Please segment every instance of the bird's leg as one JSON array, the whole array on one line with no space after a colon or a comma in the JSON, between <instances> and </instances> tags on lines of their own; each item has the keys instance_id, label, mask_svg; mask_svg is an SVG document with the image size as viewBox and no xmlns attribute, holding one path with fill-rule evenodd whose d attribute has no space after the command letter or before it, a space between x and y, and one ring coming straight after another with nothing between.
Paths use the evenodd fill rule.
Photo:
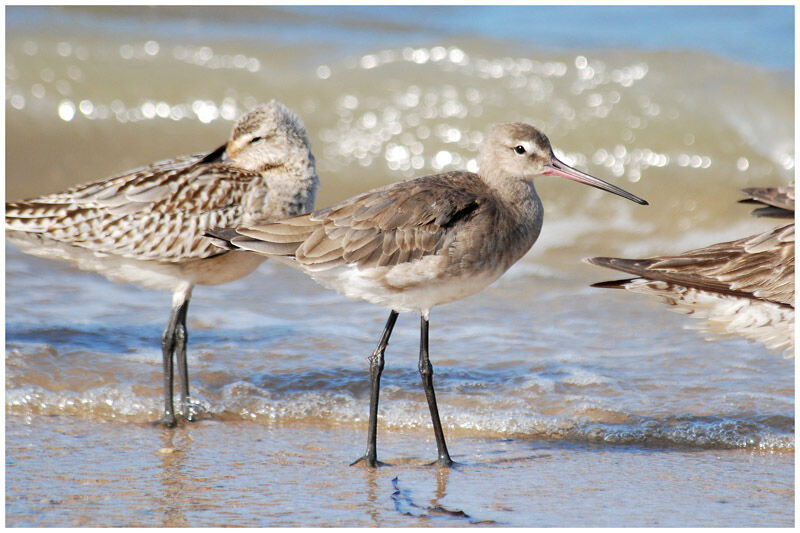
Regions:
<instances>
[{"instance_id":1,"label":"bird's leg","mask_svg":"<svg viewBox=\"0 0 800 533\"><path fill-rule=\"evenodd\" d=\"M179 384L180 388L180 398L181 412L184 419L191 422L194 418L194 414L191 409L189 402L189 384L186 348L188 337L186 322L189 300L187 299L178 307L174 332L174 346L175 358L177 363Z\"/></svg>"},{"instance_id":2,"label":"bird's leg","mask_svg":"<svg viewBox=\"0 0 800 533\"><path fill-rule=\"evenodd\" d=\"M181 401L181 411L184 418L191 421L192 417L189 408L188 367L186 357L186 347L187 335L186 320L192 285L179 287L173 294L172 310L166 327L162 335L162 344L164 395L165 401L164 414L160 422L167 427L174 427L177 423L175 414L173 397L174 367L173 354L177 362Z\"/></svg>"},{"instance_id":3,"label":"bird's leg","mask_svg":"<svg viewBox=\"0 0 800 533\"><path fill-rule=\"evenodd\" d=\"M438 464L442 466L451 466L453 462L450 457L447 448L441 424L437 406L433 384L433 368L430 362L428 352L429 322L426 316L421 316L421 331L419 365L419 370L427 400L431 414L432 423L437 444L438 454Z\"/></svg>"},{"instance_id":4,"label":"bird's leg","mask_svg":"<svg viewBox=\"0 0 800 533\"><path fill-rule=\"evenodd\" d=\"M165 329L163 333L161 342L162 346L163 368L164 392L164 413L160 422L167 427L174 427L176 424L176 419L174 414L173 395L173 354L175 346L175 329L179 308L172 307L173 309Z\"/></svg>"},{"instance_id":5,"label":"bird's leg","mask_svg":"<svg viewBox=\"0 0 800 533\"><path fill-rule=\"evenodd\" d=\"M364 460L366 466L374 467L378 465L376 448L377 430L377 421L380 385L380 379L384 366L384 352L386 348L398 315L396 311L392 310L386 324L381 338L375 350L369 359L370 361L370 408L367 447L365 454L350 465L354 465Z\"/></svg>"}]
</instances>

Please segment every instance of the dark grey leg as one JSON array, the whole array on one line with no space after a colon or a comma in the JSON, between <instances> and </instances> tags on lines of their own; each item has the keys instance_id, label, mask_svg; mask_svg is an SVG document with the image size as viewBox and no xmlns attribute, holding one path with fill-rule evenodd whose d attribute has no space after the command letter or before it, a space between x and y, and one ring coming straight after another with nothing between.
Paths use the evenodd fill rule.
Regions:
<instances>
[{"instance_id":1,"label":"dark grey leg","mask_svg":"<svg viewBox=\"0 0 800 533\"><path fill-rule=\"evenodd\" d=\"M364 460L366 466L375 467L379 464L377 460L376 444L377 434L377 421L380 385L380 379L384 366L384 353L397 318L398 312L392 310L387 321L381 338L375 350L370 358L370 407L369 422L367 444L367 449L364 455L352 463L352 466Z\"/></svg>"},{"instance_id":2,"label":"dark grey leg","mask_svg":"<svg viewBox=\"0 0 800 533\"><path fill-rule=\"evenodd\" d=\"M179 308L177 320L174 332L175 344L174 348L178 371L178 378L180 389L180 397L181 413L184 419L191 421L195 418L189 406L189 385L188 368L186 348L188 339L188 331L186 325L186 320L189 302L187 299Z\"/></svg>"},{"instance_id":3,"label":"dark grey leg","mask_svg":"<svg viewBox=\"0 0 800 533\"><path fill-rule=\"evenodd\" d=\"M174 326L177 309L173 309L171 316L163 333L161 342L162 346L163 369L164 391L164 413L160 423L168 427L174 427L176 424L176 419L174 414L173 395L173 366L174 338Z\"/></svg>"},{"instance_id":4,"label":"dark grey leg","mask_svg":"<svg viewBox=\"0 0 800 533\"><path fill-rule=\"evenodd\" d=\"M431 414L432 422L438 450L438 464L442 466L451 466L453 462L450 457L447 448L441 424L437 406L433 384L433 368L429 360L428 345L429 322L423 315L421 318L421 332L419 366L419 370Z\"/></svg>"},{"instance_id":5,"label":"dark grey leg","mask_svg":"<svg viewBox=\"0 0 800 533\"><path fill-rule=\"evenodd\" d=\"M174 427L177 423L175 415L173 400L173 383L174 379L173 362L173 354L178 351L177 356L179 371L179 378L181 382L181 394L182 406L185 412L186 407L185 402L188 395L188 377L186 373L186 356L185 352L186 342L186 330L185 323L188 301L184 301L181 305L173 308L166 327L162 335L163 378L164 382L164 414L160 422L167 427Z\"/></svg>"}]
</instances>

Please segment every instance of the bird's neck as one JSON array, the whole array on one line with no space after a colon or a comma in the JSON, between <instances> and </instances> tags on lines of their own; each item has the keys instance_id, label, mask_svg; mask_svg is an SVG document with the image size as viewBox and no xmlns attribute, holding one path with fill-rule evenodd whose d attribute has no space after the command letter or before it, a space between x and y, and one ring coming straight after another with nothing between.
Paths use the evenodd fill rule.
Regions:
<instances>
[{"instance_id":1,"label":"bird's neck","mask_svg":"<svg viewBox=\"0 0 800 533\"><path fill-rule=\"evenodd\" d=\"M510 217L508 246L510 251L508 257L510 261L506 268L525 254L535 242L539 236L543 221L543 206L531 179L516 179L504 177L498 185L492 187L497 197L504 205L504 212Z\"/></svg>"},{"instance_id":2,"label":"bird's neck","mask_svg":"<svg viewBox=\"0 0 800 533\"><path fill-rule=\"evenodd\" d=\"M258 186L252 187L245 202L245 217L254 222L270 220L277 220L306 213L312 211L314 206L316 191L319 185L319 178L316 173L313 161L294 161L292 165L285 165L264 169L260 173L262 177Z\"/></svg>"},{"instance_id":3,"label":"bird's neck","mask_svg":"<svg viewBox=\"0 0 800 533\"><path fill-rule=\"evenodd\" d=\"M482 177L496 195L516 217L520 218L519 223L524 223L524 220L530 220L541 219L542 207L541 202L536 191L532 180L505 176L500 176L484 175Z\"/></svg>"}]
</instances>

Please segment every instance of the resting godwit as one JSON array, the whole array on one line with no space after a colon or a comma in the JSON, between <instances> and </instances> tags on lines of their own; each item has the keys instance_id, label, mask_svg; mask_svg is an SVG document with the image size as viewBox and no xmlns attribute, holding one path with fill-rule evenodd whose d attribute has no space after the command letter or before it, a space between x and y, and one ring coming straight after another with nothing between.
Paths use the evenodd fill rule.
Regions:
<instances>
[{"instance_id":1,"label":"resting godwit","mask_svg":"<svg viewBox=\"0 0 800 533\"><path fill-rule=\"evenodd\" d=\"M438 451L438 464L445 466L452 464L444 438L433 386L433 371L428 352L429 313L433 307L475 294L498 278L534 245L542 225L542 204L534 188L533 179L541 175L559 176L602 189L646 205L645 201L623 190L568 166L556 158L547 137L529 124L512 123L493 127L480 153L480 174L457 171L413 179L368 192L326 209L273 223L221 229L208 233L220 247L252 251L284 262L303 271L322 284L348 296L362 299L392 309L382 335L370 359L371 393L367 451L359 460L370 466L377 466L376 439L380 377L384 366L384 354L399 311L415 311L421 314L419 369L432 420Z\"/></svg>"},{"instance_id":2,"label":"resting godwit","mask_svg":"<svg viewBox=\"0 0 800 533\"><path fill-rule=\"evenodd\" d=\"M633 274L635 278L599 283L592 286L624 289L638 293L656 295L675 309L707 320L702 326L709 331L725 336L737 336L760 342L773 349L792 351L794 344L794 223L770 231L733 241L720 243L672 256L663 256L644 259L627 259L599 257L587 259L591 263ZM775 188L750 188L742 191L750 197L741 201L763 205L753 211L756 216L794 217L794 186Z\"/></svg>"},{"instance_id":3,"label":"resting godwit","mask_svg":"<svg viewBox=\"0 0 800 533\"><path fill-rule=\"evenodd\" d=\"M223 252L202 236L206 230L223 225L253 224L308 212L312 209L319 182L305 126L295 114L282 104L273 100L244 114L235 125L228 142L211 152L161 161L121 175L27 201L6 203L6 236L24 251L38 256L72 262L81 269L95 271L114 281L137 283L145 287L173 292L172 311L162 338L165 405L162 423L168 426L177 424L173 404L173 354L177 360L181 399L181 413L188 421L194 417L189 404L188 373L186 359L186 314L193 287L197 284L212 285L236 280L252 272L264 258L253 254Z\"/></svg>"}]
</instances>

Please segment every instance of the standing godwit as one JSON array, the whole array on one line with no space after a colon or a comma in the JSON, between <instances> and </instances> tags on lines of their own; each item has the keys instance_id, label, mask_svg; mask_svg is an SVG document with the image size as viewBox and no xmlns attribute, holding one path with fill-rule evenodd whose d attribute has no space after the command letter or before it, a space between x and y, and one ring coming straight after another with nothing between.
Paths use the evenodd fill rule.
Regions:
<instances>
[{"instance_id":1,"label":"standing godwit","mask_svg":"<svg viewBox=\"0 0 800 533\"><path fill-rule=\"evenodd\" d=\"M209 228L279 219L308 212L312 209L319 182L305 125L290 109L275 100L246 112L237 122L227 143L210 152L158 162L121 175L27 201L6 203L6 236L24 251L38 256L72 262L82 269L96 271L113 281L137 283L145 287L173 292L172 311L162 338L165 405L162 422L169 427L176 424L173 402L173 354L177 360L183 418L191 421L186 354L186 315L193 287L197 284L212 285L236 280L252 272L264 258L253 254L227 253L212 245L203 235Z\"/></svg>"},{"instance_id":2,"label":"standing godwit","mask_svg":"<svg viewBox=\"0 0 800 533\"><path fill-rule=\"evenodd\" d=\"M662 256L643 259L629 259L598 257L586 259L591 263L635 275L635 278L597 283L592 286L624 289L634 292L658 296L673 309L705 319L702 328L723 336L737 336L764 343L769 348L792 352L794 345L794 223L767 232L728 242L720 243L672 256ZM758 216L794 218L794 189L792 185L774 188L752 188L742 190L749 197L741 202L761 204L753 213Z\"/></svg>"},{"instance_id":3,"label":"standing godwit","mask_svg":"<svg viewBox=\"0 0 800 533\"><path fill-rule=\"evenodd\" d=\"M362 459L368 466L377 466L376 437L380 378L384 365L384 354L399 311L419 311L421 318L419 370L431 415L440 465L452 465L444 438L433 387L433 371L428 352L429 313L433 307L475 294L498 278L533 246L542 227L542 206L532 180L539 175L559 176L602 189L646 205L645 201L623 190L568 166L556 158L547 137L531 125L514 122L493 127L480 153L480 174L458 171L423 177L377 189L345 201L333 207L273 223L221 229L208 233L221 248L247 250L280 260L311 275L315 280L348 296L362 299L392 309L382 335L370 359L371 394L367 450Z\"/></svg>"}]
</instances>

